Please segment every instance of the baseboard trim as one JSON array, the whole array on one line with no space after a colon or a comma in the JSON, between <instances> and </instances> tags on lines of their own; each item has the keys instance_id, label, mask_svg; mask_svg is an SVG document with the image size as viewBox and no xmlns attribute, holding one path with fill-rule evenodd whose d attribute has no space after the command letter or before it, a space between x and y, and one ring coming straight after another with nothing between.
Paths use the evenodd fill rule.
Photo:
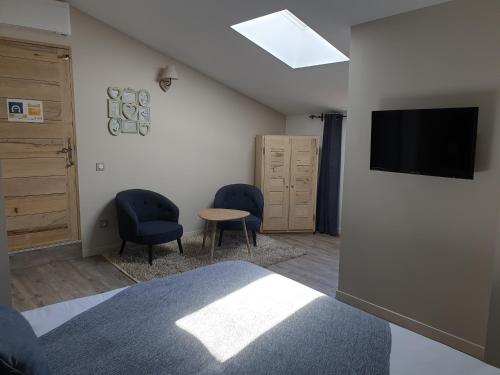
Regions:
<instances>
[{"instance_id":1,"label":"baseboard trim","mask_svg":"<svg viewBox=\"0 0 500 375\"><path fill-rule=\"evenodd\" d=\"M379 317L385 320L415 332L419 334L449 346L484 361L485 347L454 335L401 314L362 299L341 291L336 291L336 298L340 301Z\"/></svg>"},{"instance_id":2,"label":"baseboard trim","mask_svg":"<svg viewBox=\"0 0 500 375\"><path fill-rule=\"evenodd\" d=\"M116 249L116 251L119 251L121 244L121 242L117 242L115 243L89 248L84 248L82 252L83 253L83 257L88 257L100 255L108 251L112 251L112 250Z\"/></svg>"}]
</instances>

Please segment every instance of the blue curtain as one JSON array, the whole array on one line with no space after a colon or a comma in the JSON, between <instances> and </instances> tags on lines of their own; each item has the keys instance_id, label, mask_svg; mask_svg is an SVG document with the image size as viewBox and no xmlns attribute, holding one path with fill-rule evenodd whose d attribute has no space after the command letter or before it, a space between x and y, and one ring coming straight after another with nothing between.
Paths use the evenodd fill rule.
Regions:
<instances>
[{"instance_id":1,"label":"blue curtain","mask_svg":"<svg viewBox=\"0 0 500 375\"><path fill-rule=\"evenodd\" d=\"M325 115L320 169L319 176L316 219L316 230L322 233L326 233L334 236L338 236L339 199L340 179L342 123L343 119L342 115L334 114Z\"/></svg>"}]
</instances>

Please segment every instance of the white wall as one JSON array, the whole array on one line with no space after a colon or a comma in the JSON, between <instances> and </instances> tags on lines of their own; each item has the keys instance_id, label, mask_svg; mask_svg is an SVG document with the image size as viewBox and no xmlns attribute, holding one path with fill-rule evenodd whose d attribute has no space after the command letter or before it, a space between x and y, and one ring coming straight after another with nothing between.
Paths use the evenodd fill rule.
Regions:
<instances>
[{"instance_id":1,"label":"white wall","mask_svg":"<svg viewBox=\"0 0 500 375\"><path fill-rule=\"evenodd\" d=\"M500 50L497 45L500 38L500 2L496 0L458 0L354 27L352 34L343 213L343 227L340 264L339 297L375 311L393 320L481 357L485 347L492 278L492 269L496 238L500 181ZM467 180L382 172L369 170L371 118L372 110L456 107L480 106L475 179Z\"/></svg>"},{"instance_id":2,"label":"white wall","mask_svg":"<svg viewBox=\"0 0 500 375\"><path fill-rule=\"evenodd\" d=\"M308 113L303 115L290 115L286 117L286 135L298 135L319 136L321 141L323 136L323 130L324 126L322 121L318 119L310 119Z\"/></svg>"},{"instance_id":3,"label":"white wall","mask_svg":"<svg viewBox=\"0 0 500 375\"><path fill-rule=\"evenodd\" d=\"M197 216L198 209L209 206L216 191L222 185L239 182L252 183L254 167L254 139L256 134L284 134L285 116L252 100L184 65L171 59L80 12L72 8L71 13L72 35L69 37L0 25L0 36L55 43L72 46L79 176L81 225L84 254L89 255L118 244L113 198L120 190L138 187L154 190L172 199L180 207L180 219L186 232L197 230L202 225ZM152 96L151 110L152 126L150 134L145 137L123 134L115 138L107 132L106 90L109 85L148 89ZM159 68L174 62L180 78L167 93L162 92L155 81ZM103 229L98 227L99 218L110 219L110 227ZM105 162L106 172L95 172L95 162Z\"/></svg>"},{"instance_id":4,"label":"white wall","mask_svg":"<svg viewBox=\"0 0 500 375\"><path fill-rule=\"evenodd\" d=\"M291 115L286 117L286 135L302 135L319 136L322 143L323 135L324 123L319 119L310 119L308 113L303 115ZM341 153L340 189L339 190L339 216L338 220L339 226L339 234L341 231L342 218L341 215L342 211L343 191L344 168L345 152L346 121L344 119L342 130ZM320 147L320 153L321 151L321 145Z\"/></svg>"},{"instance_id":5,"label":"white wall","mask_svg":"<svg viewBox=\"0 0 500 375\"><path fill-rule=\"evenodd\" d=\"M500 218L497 225L498 231L496 249L493 266L493 281L489 314L487 338L486 346L485 359L490 363L500 368Z\"/></svg>"}]
</instances>

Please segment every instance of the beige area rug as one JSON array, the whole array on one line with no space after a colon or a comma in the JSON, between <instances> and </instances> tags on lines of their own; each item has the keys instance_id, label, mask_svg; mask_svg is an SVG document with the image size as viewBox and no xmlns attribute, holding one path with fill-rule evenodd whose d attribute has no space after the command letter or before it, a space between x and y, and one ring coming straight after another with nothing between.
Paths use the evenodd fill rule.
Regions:
<instances>
[{"instance_id":1,"label":"beige area rug","mask_svg":"<svg viewBox=\"0 0 500 375\"><path fill-rule=\"evenodd\" d=\"M210 240L208 236L205 248L201 249L203 235L184 236L182 239L184 254L179 254L176 241L166 244L153 247L153 265L149 266L147 246L128 243L122 255L119 254L119 248L115 251L104 254L107 259L120 270L138 282L168 276L187 271L210 264ZM243 234L237 232L229 233L225 232L221 248L216 246L214 256L214 263L232 260L241 260L248 261L261 266L266 266L307 254L305 249L293 246L264 235L257 235L257 247L251 246L253 257L249 256Z\"/></svg>"}]
</instances>

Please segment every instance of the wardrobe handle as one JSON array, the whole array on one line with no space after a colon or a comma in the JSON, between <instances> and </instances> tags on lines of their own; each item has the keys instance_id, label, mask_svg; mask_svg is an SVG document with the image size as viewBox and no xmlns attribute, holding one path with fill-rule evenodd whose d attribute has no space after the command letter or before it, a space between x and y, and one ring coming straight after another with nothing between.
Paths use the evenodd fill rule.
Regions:
<instances>
[{"instance_id":1,"label":"wardrobe handle","mask_svg":"<svg viewBox=\"0 0 500 375\"><path fill-rule=\"evenodd\" d=\"M294 185L291 185L291 188L294 189Z\"/></svg>"}]
</instances>

